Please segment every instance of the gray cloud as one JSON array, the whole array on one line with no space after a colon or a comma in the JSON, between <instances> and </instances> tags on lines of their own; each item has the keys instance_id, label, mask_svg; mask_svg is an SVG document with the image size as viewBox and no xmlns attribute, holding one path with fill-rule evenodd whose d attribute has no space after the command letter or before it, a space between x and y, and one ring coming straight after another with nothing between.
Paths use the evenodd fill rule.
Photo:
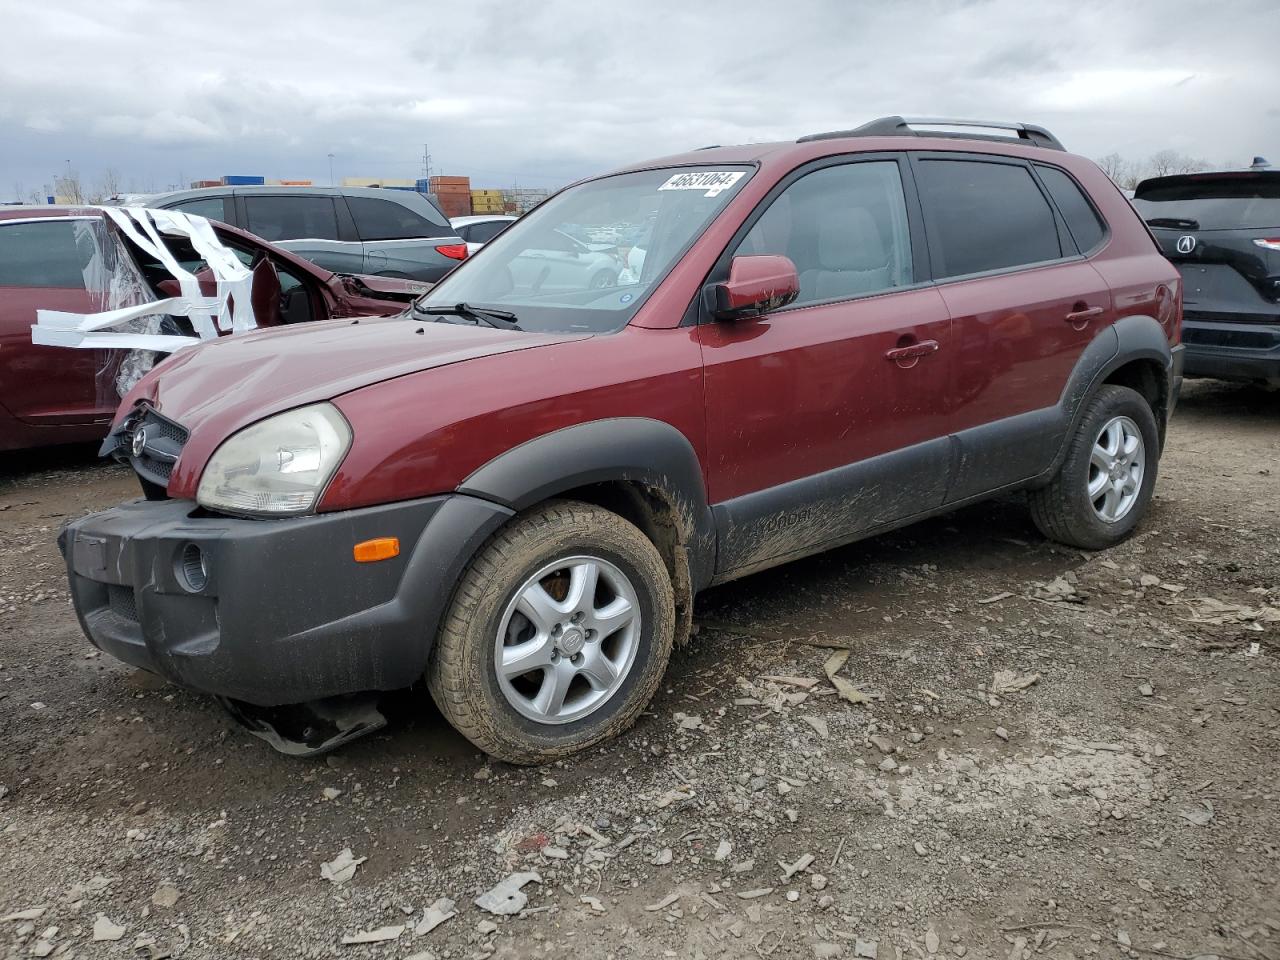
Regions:
<instances>
[{"instance_id":1,"label":"gray cloud","mask_svg":"<svg viewBox=\"0 0 1280 960\"><path fill-rule=\"evenodd\" d=\"M423 143L429 141L438 172L470 174L479 186L551 185L630 161L706 144L787 138L896 113L1023 119L1047 125L1074 151L1096 156L1114 150L1136 158L1169 147L1225 164L1263 152L1280 161L1274 37L1280 34L1280 6L1269 0L1024 3L1019 0L915 0L870 4L841 0L588 4L556 0L423 4L417 0L382 0L376 5L320 0L282 10L260 2L229 0L208 9L154 0L50 0L6 15L6 55L0 62L0 197L48 182L68 161L91 183L109 167L140 190L233 172L326 180L332 151L337 175L416 177Z\"/></svg>"}]
</instances>

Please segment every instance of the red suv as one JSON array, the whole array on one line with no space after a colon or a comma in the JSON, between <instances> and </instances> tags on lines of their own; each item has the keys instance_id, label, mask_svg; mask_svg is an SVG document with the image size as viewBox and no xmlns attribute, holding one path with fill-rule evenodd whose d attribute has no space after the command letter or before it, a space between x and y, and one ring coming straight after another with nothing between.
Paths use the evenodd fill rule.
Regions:
<instances>
[{"instance_id":1,"label":"red suv","mask_svg":"<svg viewBox=\"0 0 1280 960\"><path fill-rule=\"evenodd\" d=\"M1132 531L1150 502L1167 421L1180 388L1180 278L1131 206L1100 170L1036 126L948 123L939 134L897 117L792 143L709 148L632 167L568 187L501 234L398 318L323 323L222 339L176 354L125 397L108 442L135 467L147 498L72 522L60 538L82 627L99 648L263 718L279 705L322 700L326 717L340 695L426 683L447 719L484 751L511 762L538 763L590 746L627 728L653 696L673 645L687 637L698 590L1011 490L1026 489L1035 521L1049 537L1089 550L1114 544ZM601 286L565 268L564 235L618 258L617 280Z\"/></svg>"}]
</instances>

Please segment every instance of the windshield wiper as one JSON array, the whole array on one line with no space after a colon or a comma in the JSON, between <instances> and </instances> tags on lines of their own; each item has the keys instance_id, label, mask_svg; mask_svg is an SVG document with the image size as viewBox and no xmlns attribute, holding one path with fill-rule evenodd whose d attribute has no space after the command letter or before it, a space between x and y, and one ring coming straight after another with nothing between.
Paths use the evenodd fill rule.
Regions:
<instances>
[{"instance_id":1,"label":"windshield wiper","mask_svg":"<svg viewBox=\"0 0 1280 960\"><path fill-rule=\"evenodd\" d=\"M495 328L519 331L523 330L518 324L516 314L502 310L472 306L462 301L451 306L420 306L415 304L413 309L415 313L433 316L458 316L481 322Z\"/></svg>"},{"instance_id":2,"label":"windshield wiper","mask_svg":"<svg viewBox=\"0 0 1280 960\"><path fill-rule=\"evenodd\" d=\"M1145 221L1149 226L1180 229L1200 229L1200 223L1196 220L1187 218L1165 217L1150 218Z\"/></svg>"}]
</instances>

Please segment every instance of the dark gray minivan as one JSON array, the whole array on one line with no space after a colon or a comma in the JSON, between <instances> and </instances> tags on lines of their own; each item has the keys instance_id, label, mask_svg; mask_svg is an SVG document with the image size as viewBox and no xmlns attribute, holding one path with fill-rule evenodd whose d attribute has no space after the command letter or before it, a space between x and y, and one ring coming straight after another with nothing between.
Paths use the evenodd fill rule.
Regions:
<instances>
[{"instance_id":1,"label":"dark gray minivan","mask_svg":"<svg viewBox=\"0 0 1280 960\"><path fill-rule=\"evenodd\" d=\"M466 245L431 198L411 191L378 188L282 186L226 186L173 192L145 198L146 207L173 209L218 220L246 230L334 272L397 277L436 283L468 255Z\"/></svg>"}]
</instances>

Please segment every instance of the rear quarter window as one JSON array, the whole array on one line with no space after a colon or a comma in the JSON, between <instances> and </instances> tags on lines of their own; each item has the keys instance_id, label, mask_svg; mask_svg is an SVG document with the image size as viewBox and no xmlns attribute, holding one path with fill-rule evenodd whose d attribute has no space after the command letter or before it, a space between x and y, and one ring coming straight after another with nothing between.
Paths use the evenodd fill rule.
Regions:
<instances>
[{"instance_id":1,"label":"rear quarter window","mask_svg":"<svg viewBox=\"0 0 1280 960\"><path fill-rule=\"evenodd\" d=\"M231 222L226 215L224 197L208 197L182 201L171 205L167 208L188 214L195 215L224 222Z\"/></svg>"},{"instance_id":2,"label":"rear quarter window","mask_svg":"<svg viewBox=\"0 0 1280 960\"><path fill-rule=\"evenodd\" d=\"M944 159L922 159L916 166L916 175L933 257L933 277L940 279L998 270L1060 259L1062 252L1053 211L1028 169L1020 164Z\"/></svg>"},{"instance_id":3,"label":"rear quarter window","mask_svg":"<svg viewBox=\"0 0 1280 960\"><path fill-rule=\"evenodd\" d=\"M347 197L347 203L361 240L369 241L428 238L453 235L452 227L435 223L404 205L388 200L366 197Z\"/></svg>"},{"instance_id":4,"label":"rear quarter window","mask_svg":"<svg viewBox=\"0 0 1280 960\"><path fill-rule=\"evenodd\" d=\"M1080 252L1086 254L1097 248L1105 237L1106 227L1101 218L1076 182L1066 172L1054 167L1036 165L1041 179L1061 213Z\"/></svg>"}]
</instances>

